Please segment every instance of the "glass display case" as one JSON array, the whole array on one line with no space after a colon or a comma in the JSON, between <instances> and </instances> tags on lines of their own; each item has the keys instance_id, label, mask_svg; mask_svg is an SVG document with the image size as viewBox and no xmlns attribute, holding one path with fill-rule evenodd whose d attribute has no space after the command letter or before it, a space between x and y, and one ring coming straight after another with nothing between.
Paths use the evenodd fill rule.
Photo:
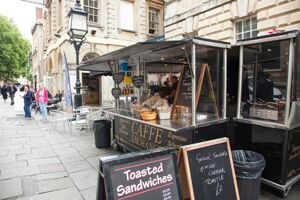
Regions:
<instances>
[{"instance_id":1,"label":"glass display case","mask_svg":"<svg viewBox=\"0 0 300 200\"><path fill-rule=\"evenodd\" d=\"M294 55L298 51L295 46L299 36L290 33L278 36L279 37L271 36L260 39L260 42L253 40L244 41L240 42L240 62L239 91L237 120L247 121L264 125L280 127L292 128L300 125L299 111L299 69L297 66L298 61Z\"/></svg>"}]
</instances>

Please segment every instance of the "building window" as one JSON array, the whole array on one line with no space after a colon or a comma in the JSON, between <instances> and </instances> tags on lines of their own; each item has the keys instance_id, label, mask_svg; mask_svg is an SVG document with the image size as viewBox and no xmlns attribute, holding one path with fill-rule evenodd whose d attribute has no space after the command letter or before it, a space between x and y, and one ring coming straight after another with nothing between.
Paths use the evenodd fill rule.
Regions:
<instances>
[{"instance_id":1,"label":"building window","mask_svg":"<svg viewBox=\"0 0 300 200\"><path fill-rule=\"evenodd\" d=\"M99 12L98 4L98 0L84 0L84 9L88 14L88 22L98 23L98 10Z\"/></svg>"},{"instance_id":2,"label":"building window","mask_svg":"<svg viewBox=\"0 0 300 200\"><path fill-rule=\"evenodd\" d=\"M236 22L235 26L236 30L236 40L246 39L254 37L257 37L258 33L257 26L257 19L256 17L252 17L250 18L244 19Z\"/></svg>"},{"instance_id":3,"label":"building window","mask_svg":"<svg viewBox=\"0 0 300 200\"><path fill-rule=\"evenodd\" d=\"M119 27L120 29L129 30L133 31L134 29L134 2L132 1L122 0L120 1L119 10Z\"/></svg>"},{"instance_id":4,"label":"building window","mask_svg":"<svg viewBox=\"0 0 300 200\"><path fill-rule=\"evenodd\" d=\"M148 33L151 34L159 34L160 30L161 22L160 24L161 20L161 16L160 16L161 14L160 9L155 8L151 7L149 7L149 14L148 12L149 18L149 23L148 27L149 25Z\"/></svg>"}]
</instances>

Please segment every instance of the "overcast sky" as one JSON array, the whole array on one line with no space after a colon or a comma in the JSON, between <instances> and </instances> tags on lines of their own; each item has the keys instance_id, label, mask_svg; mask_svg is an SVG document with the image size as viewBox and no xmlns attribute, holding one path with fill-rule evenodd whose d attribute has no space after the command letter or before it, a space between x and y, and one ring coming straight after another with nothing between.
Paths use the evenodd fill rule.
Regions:
<instances>
[{"instance_id":1,"label":"overcast sky","mask_svg":"<svg viewBox=\"0 0 300 200\"><path fill-rule=\"evenodd\" d=\"M35 8L37 7L41 7L40 5L32 4L33 3L24 2L20 0L0 0L0 14L6 16L10 19L12 18L14 22L17 26L21 32L28 40L32 41L31 30L35 22Z\"/></svg>"}]
</instances>

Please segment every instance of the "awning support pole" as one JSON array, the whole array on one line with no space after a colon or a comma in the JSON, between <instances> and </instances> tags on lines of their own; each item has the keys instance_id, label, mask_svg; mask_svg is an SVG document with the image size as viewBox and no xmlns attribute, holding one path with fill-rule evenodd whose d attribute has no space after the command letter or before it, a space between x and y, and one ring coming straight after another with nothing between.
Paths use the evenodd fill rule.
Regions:
<instances>
[{"instance_id":1,"label":"awning support pole","mask_svg":"<svg viewBox=\"0 0 300 200\"><path fill-rule=\"evenodd\" d=\"M240 46L239 59L239 73L238 88L237 105L237 117L238 119L241 118L241 104L242 92L242 88L243 72L243 46Z\"/></svg>"},{"instance_id":2,"label":"awning support pole","mask_svg":"<svg viewBox=\"0 0 300 200\"><path fill-rule=\"evenodd\" d=\"M295 48L294 47L293 38L290 38L289 51L289 58L288 67L287 84L286 102L285 111L285 126L286 126L290 125L288 123L290 113L291 95L292 97L291 93L292 89L291 90L292 84L292 76L294 60L294 52Z\"/></svg>"},{"instance_id":3,"label":"awning support pole","mask_svg":"<svg viewBox=\"0 0 300 200\"><path fill-rule=\"evenodd\" d=\"M192 65L193 66L189 65L191 69L192 75L191 80L192 78L192 123L195 127L196 123L196 111L197 107L196 102L196 79L194 75L196 71L196 49L195 44L192 44L191 52L192 60Z\"/></svg>"}]
</instances>

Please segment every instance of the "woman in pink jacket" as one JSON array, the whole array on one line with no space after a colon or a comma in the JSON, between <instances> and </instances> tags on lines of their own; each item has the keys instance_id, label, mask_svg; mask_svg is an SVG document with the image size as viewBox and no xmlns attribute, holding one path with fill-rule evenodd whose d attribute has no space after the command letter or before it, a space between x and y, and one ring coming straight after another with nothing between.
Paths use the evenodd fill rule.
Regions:
<instances>
[{"instance_id":1,"label":"woman in pink jacket","mask_svg":"<svg viewBox=\"0 0 300 200\"><path fill-rule=\"evenodd\" d=\"M39 88L36 94L36 103L40 106L42 114L42 121L46 121L47 119L47 106L46 108L48 101L48 92L45 87L44 87L42 83L40 85L39 83Z\"/></svg>"}]
</instances>

